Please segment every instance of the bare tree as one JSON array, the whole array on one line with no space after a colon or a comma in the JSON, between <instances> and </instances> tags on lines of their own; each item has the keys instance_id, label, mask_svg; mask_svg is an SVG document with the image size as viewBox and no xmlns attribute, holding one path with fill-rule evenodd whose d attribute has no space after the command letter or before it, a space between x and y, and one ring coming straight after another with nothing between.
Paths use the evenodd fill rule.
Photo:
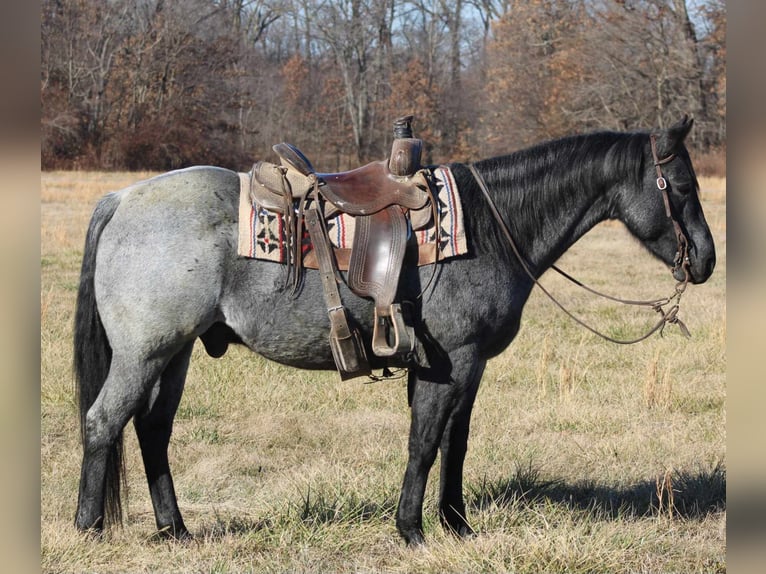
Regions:
<instances>
[{"instance_id":1,"label":"bare tree","mask_svg":"<svg viewBox=\"0 0 766 574\"><path fill-rule=\"evenodd\" d=\"M527 2L514 2L509 10L494 26L488 53L488 89L487 114L489 126L487 142L499 140L498 126L504 126L519 143L529 143L542 137L552 137L576 131L604 128L619 129L669 125L685 113L693 114L704 124L710 116L711 93L708 69L695 26L683 0L631 0L594 3L583 0L531 0ZM705 149L713 144L712 130L702 127L691 140Z\"/></svg>"},{"instance_id":2,"label":"bare tree","mask_svg":"<svg viewBox=\"0 0 766 574\"><path fill-rule=\"evenodd\" d=\"M43 0L41 4L41 48L42 158L44 167L168 168L203 162L243 167L254 157L267 155L273 142L289 138L328 164L342 169L389 153L392 118L413 112L435 159L460 159L501 152L546 138L589 129L665 125L687 112L694 114L698 127L689 140L703 150L725 144L726 76L726 10L724 0L687 1L681 0L244 0L186 0L183 4L156 0Z\"/></svg>"},{"instance_id":3,"label":"bare tree","mask_svg":"<svg viewBox=\"0 0 766 574\"><path fill-rule=\"evenodd\" d=\"M639 2L620 2L608 3L605 9L594 13L595 25L588 29L588 41L584 43L582 53L591 68L587 77L594 101L601 101L601 110L610 116L610 123L615 126L636 125L669 125L684 113L690 113L698 117L705 117L707 105L698 43L695 30L683 0L647 0Z\"/></svg>"},{"instance_id":4,"label":"bare tree","mask_svg":"<svg viewBox=\"0 0 766 574\"><path fill-rule=\"evenodd\" d=\"M42 20L43 70L41 89L43 99L52 92L63 90L66 95L66 108L55 112L49 108L43 117L43 145L50 138L63 137L79 148L86 144L96 155L100 157L101 145L105 137L105 127L109 117L111 104L106 95L114 70L115 56L121 47L127 23L129 8L125 2L116 1L104 4L80 0L70 3L61 3L48 0L43 2Z\"/></svg>"},{"instance_id":5,"label":"bare tree","mask_svg":"<svg viewBox=\"0 0 766 574\"><path fill-rule=\"evenodd\" d=\"M334 2L319 2L316 8L318 24L315 29L319 38L332 52L345 89L345 106L350 119L354 144L360 161L379 154L372 136L375 129L372 104L381 94L384 82L382 75L385 52L390 46L393 6L393 0L338 0Z\"/></svg>"}]
</instances>

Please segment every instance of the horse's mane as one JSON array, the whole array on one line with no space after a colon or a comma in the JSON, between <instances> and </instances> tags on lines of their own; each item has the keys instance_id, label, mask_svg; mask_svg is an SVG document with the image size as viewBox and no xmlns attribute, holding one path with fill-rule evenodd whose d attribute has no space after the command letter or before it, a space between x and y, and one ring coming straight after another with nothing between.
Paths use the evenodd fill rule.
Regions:
<instances>
[{"instance_id":1,"label":"horse's mane","mask_svg":"<svg viewBox=\"0 0 766 574\"><path fill-rule=\"evenodd\" d=\"M476 162L476 167L483 176L497 206L506 219L512 233L518 237L519 248L524 249L522 237L544 234L550 221L563 211L569 210L584 200L583 195L593 199L604 193L608 185L618 180L627 180L631 184L640 185L645 164L644 151L648 138L647 132L610 132L604 131L552 140L509 154L486 159ZM508 245L470 173L466 171L461 183L468 193L461 193L465 207L467 228L472 235L469 240L478 249L510 254Z\"/></svg>"}]
</instances>

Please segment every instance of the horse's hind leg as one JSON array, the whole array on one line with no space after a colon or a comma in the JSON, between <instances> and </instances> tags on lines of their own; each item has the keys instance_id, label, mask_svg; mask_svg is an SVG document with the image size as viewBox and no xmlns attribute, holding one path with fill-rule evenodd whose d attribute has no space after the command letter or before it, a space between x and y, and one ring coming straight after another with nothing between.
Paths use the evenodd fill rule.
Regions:
<instances>
[{"instance_id":1,"label":"horse's hind leg","mask_svg":"<svg viewBox=\"0 0 766 574\"><path fill-rule=\"evenodd\" d=\"M148 361L139 361L135 357L115 352L112 358L108 375L97 397L88 410L84 420L83 454L80 485L75 523L79 530L100 532L107 521L119 521L121 517L119 501L120 468L109 470L116 451L120 453L122 431L129 420L137 411L139 406L145 399L147 393L165 365L165 360L158 358ZM113 497L108 508L109 496ZM121 454L116 460L121 462Z\"/></svg>"},{"instance_id":2,"label":"horse's hind leg","mask_svg":"<svg viewBox=\"0 0 766 574\"><path fill-rule=\"evenodd\" d=\"M169 363L153 388L144 407L135 415L134 424L141 450L158 530L161 535L174 538L186 538L190 535L182 519L177 501L168 461L168 447L171 435L173 420L181 398L193 345L193 341L185 346Z\"/></svg>"}]
</instances>

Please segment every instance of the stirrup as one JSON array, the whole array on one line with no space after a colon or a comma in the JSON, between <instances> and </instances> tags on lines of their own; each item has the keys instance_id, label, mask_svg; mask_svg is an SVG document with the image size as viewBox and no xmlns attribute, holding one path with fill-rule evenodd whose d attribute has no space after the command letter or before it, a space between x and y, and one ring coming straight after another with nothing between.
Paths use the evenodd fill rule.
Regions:
<instances>
[{"instance_id":1,"label":"stirrup","mask_svg":"<svg viewBox=\"0 0 766 574\"><path fill-rule=\"evenodd\" d=\"M379 314L377 306L374 311L374 325L372 337L372 350L375 355L381 357L388 357L408 353L414 350L414 329L406 324L403 317L400 303L391 304L387 314Z\"/></svg>"}]
</instances>

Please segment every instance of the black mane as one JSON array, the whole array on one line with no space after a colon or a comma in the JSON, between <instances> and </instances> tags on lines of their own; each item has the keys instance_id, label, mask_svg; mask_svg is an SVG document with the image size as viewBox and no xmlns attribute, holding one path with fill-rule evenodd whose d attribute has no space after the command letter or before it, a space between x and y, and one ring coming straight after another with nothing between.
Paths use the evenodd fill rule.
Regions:
<instances>
[{"instance_id":1,"label":"black mane","mask_svg":"<svg viewBox=\"0 0 766 574\"><path fill-rule=\"evenodd\" d=\"M506 221L520 248L524 252L523 237L543 237L550 222L583 201L582 195L587 194L593 201L601 196L611 183L628 175L630 184L641 185L642 173L645 167L645 150L648 143L648 132L614 132L604 131L589 134L570 136L546 142L509 154L479 161L474 165L484 178L492 196L501 212L508 215ZM464 207L469 242L478 249L503 253L508 257L512 257L508 244L470 172L466 169L459 169L458 182Z\"/></svg>"}]
</instances>

